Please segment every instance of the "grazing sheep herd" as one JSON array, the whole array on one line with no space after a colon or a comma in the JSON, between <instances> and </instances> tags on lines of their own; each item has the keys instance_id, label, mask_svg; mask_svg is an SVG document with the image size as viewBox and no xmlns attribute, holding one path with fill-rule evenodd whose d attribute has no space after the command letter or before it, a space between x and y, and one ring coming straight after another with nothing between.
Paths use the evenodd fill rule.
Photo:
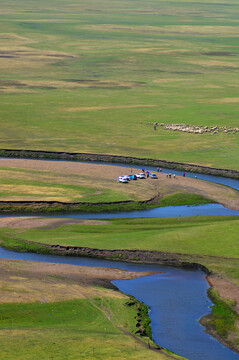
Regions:
<instances>
[{"instance_id":1,"label":"grazing sheep herd","mask_svg":"<svg viewBox=\"0 0 239 360\"><path fill-rule=\"evenodd\" d=\"M185 132L189 133L200 134L207 133L216 134L220 132L226 133L228 134L232 133L234 134L238 132L239 128L229 128L225 126L210 126L212 127L204 126L195 126L183 124L174 124L154 123L147 123L147 125L152 125L154 126L154 130L156 130L157 126L165 127L164 128L164 130L168 130Z\"/></svg>"}]
</instances>

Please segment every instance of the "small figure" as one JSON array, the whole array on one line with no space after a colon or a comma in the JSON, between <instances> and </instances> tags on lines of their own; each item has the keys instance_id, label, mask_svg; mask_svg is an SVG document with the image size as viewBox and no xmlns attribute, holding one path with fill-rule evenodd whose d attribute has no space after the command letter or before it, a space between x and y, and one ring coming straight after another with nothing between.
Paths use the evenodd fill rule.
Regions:
<instances>
[{"instance_id":1,"label":"small figure","mask_svg":"<svg viewBox=\"0 0 239 360\"><path fill-rule=\"evenodd\" d=\"M166 174L166 178L168 178L168 174Z\"/></svg>"},{"instance_id":2,"label":"small figure","mask_svg":"<svg viewBox=\"0 0 239 360\"><path fill-rule=\"evenodd\" d=\"M183 174L183 177L185 177L185 171Z\"/></svg>"},{"instance_id":3,"label":"small figure","mask_svg":"<svg viewBox=\"0 0 239 360\"><path fill-rule=\"evenodd\" d=\"M157 168L157 172L159 172L159 168Z\"/></svg>"},{"instance_id":4,"label":"small figure","mask_svg":"<svg viewBox=\"0 0 239 360\"><path fill-rule=\"evenodd\" d=\"M169 178L171 178L171 173L169 173Z\"/></svg>"},{"instance_id":5,"label":"small figure","mask_svg":"<svg viewBox=\"0 0 239 360\"><path fill-rule=\"evenodd\" d=\"M162 172L162 169L160 167L160 172Z\"/></svg>"},{"instance_id":6,"label":"small figure","mask_svg":"<svg viewBox=\"0 0 239 360\"><path fill-rule=\"evenodd\" d=\"M154 130L156 130L156 124L154 124Z\"/></svg>"},{"instance_id":7,"label":"small figure","mask_svg":"<svg viewBox=\"0 0 239 360\"><path fill-rule=\"evenodd\" d=\"M176 178L176 174L174 174L173 177Z\"/></svg>"}]
</instances>

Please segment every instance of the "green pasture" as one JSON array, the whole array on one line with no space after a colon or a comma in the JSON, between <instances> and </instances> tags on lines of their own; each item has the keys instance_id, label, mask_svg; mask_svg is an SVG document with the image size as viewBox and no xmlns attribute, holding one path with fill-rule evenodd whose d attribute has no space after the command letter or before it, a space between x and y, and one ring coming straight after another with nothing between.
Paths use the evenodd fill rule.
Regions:
<instances>
[{"instance_id":1,"label":"green pasture","mask_svg":"<svg viewBox=\"0 0 239 360\"><path fill-rule=\"evenodd\" d=\"M16 229L0 229L1 237L13 235L20 239L49 244L54 244L86 247L104 249L133 249L163 251L185 254L220 256L231 258L239 258L238 234L239 228L239 217L189 217L179 218L159 218L139 219L117 220L107 220L103 225L67 225L59 227L55 229L21 229L20 235Z\"/></svg>"},{"instance_id":2,"label":"green pasture","mask_svg":"<svg viewBox=\"0 0 239 360\"><path fill-rule=\"evenodd\" d=\"M93 152L157 158L227 168L238 169L239 143L239 133L225 133L197 135L164 130L159 126L155 132L151 123L186 124L192 125L238 127L238 107L239 97L238 76L239 60L238 23L239 5L237 0L228 0L226 5L220 1L193 1L137 0L133 1L97 0L41 1L11 1L0 3L1 21L0 48L0 86L1 98L0 121L1 127L0 148L18 148L81 152Z\"/></svg>"},{"instance_id":3,"label":"green pasture","mask_svg":"<svg viewBox=\"0 0 239 360\"><path fill-rule=\"evenodd\" d=\"M225 274L239 284L239 248L238 243L239 221L238 217L189 217L179 218L153 218L143 219L107 220L106 224L96 225L67 225L52 229L16 229L4 228L0 229L1 246L22 251L29 251L42 252L40 245L29 244L25 243L24 240L47 244L56 244L70 246L76 246L103 249L131 249L158 251L181 254L180 256L186 261L194 261L206 265L209 269L219 273Z\"/></svg>"},{"instance_id":4,"label":"green pasture","mask_svg":"<svg viewBox=\"0 0 239 360\"><path fill-rule=\"evenodd\" d=\"M153 352L144 347L133 338L124 333L111 323L100 309L105 307L111 312L113 321L119 326L130 332L134 333L136 328L136 309L125 305L125 299L107 298L84 299L52 303L29 303L25 304L21 303L0 303L0 331L1 357L8 360L17 359L43 359L47 360L51 359L68 360L83 359L87 360L94 359L120 359L125 358L134 360L139 359L144 359L149 356L153 359L166 360L168 357L163 354Z\"/></svg>"},{"instance_id":5,"label":"green pasture","mask_svg":"<svg viewBox=\"0 0 239 360\"><path fill-rule=\"evenodd\" d=\"M134 201L147 200L153 197L159 193L163 195L160 200L159 206L180 205L196 205L214 202L216 200L209 200L210 192L207 198L201 195L190 193L185 190L174 189L170 189L167 183L163 184L160 189L155 188L153 182L145 181L131 181L128 185L118 183L114 174L103 177L103 173L99 171L91 175L86 175L82 172L65 174L52 171L27 169L12 167L0 167L0 196L2 200L9 201L25 201L52 201L100 203L105 202ZM141 205L140 204L125 204L124 209L136 207ZM120 210L120 205L111 204L113 209ZM104 208L107 212L108 207L101 204L99 210L103 211ZM12 206L11 211L15 208Z\"/></svg>"}]
</instances>

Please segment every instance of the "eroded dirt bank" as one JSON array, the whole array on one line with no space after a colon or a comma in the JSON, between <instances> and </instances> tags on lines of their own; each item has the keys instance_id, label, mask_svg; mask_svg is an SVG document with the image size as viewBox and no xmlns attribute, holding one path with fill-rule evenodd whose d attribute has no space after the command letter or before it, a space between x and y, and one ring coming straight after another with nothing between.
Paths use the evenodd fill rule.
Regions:
<instances>
[{"instance_id":1,"label":"eroded dirt bank","mask_svg":"<svg viewBox=\"0 0 239 360\"><path fill-rule=\"evenodd\" d=\"M239 179L239 171L227 169L221 169L204 166L193 164L182 163L156 159L141 158L131 157L112 155L100 154L80 153L58 152L46 151L28 150L18 149L20 150L10 149L0 149L0 156L9 157L29 158L48 159L56 159L76 161L89 161L110 162L127 164L131 164L148 166L163 167L172 169L188 171L195 172L217 176L222 176L237 179Z\"/></svg>"}]
</instances>

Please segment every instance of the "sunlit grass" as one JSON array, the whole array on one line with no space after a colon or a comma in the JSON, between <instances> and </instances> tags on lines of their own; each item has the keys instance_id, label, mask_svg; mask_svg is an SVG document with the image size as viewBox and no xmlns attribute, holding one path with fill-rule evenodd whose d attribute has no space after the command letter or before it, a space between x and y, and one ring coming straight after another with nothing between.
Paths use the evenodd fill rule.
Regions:
<instances>
[{"instance_id":1,"label":"sunlit grass","mask_svg":"<svg viewBox=\"0 0 239 360\"><path fill-rule=\"evenodd\" d=\"M212 6L207 6L202 2L146 1L138 0L133 3L128 1L118 2L103 0L100 4L94 0L87 2L66 1L33 3L22 0L16 3L1 4L2 22L2 33L0 37L0 63L1 75L0 79L1 103L0 119L1 123L0 148L16 148L92 152L129 155L196 163L212 166L238 169L238 145L239 133L230 135L222 133L197 135L160 130L154 131L151 122L168 123L182 123L194 125L238 127L238 84L237 69L239 65L237 36L238 32L238 3L232 0L225 6L211 0Z\"/></svg>"}]
</instances>

